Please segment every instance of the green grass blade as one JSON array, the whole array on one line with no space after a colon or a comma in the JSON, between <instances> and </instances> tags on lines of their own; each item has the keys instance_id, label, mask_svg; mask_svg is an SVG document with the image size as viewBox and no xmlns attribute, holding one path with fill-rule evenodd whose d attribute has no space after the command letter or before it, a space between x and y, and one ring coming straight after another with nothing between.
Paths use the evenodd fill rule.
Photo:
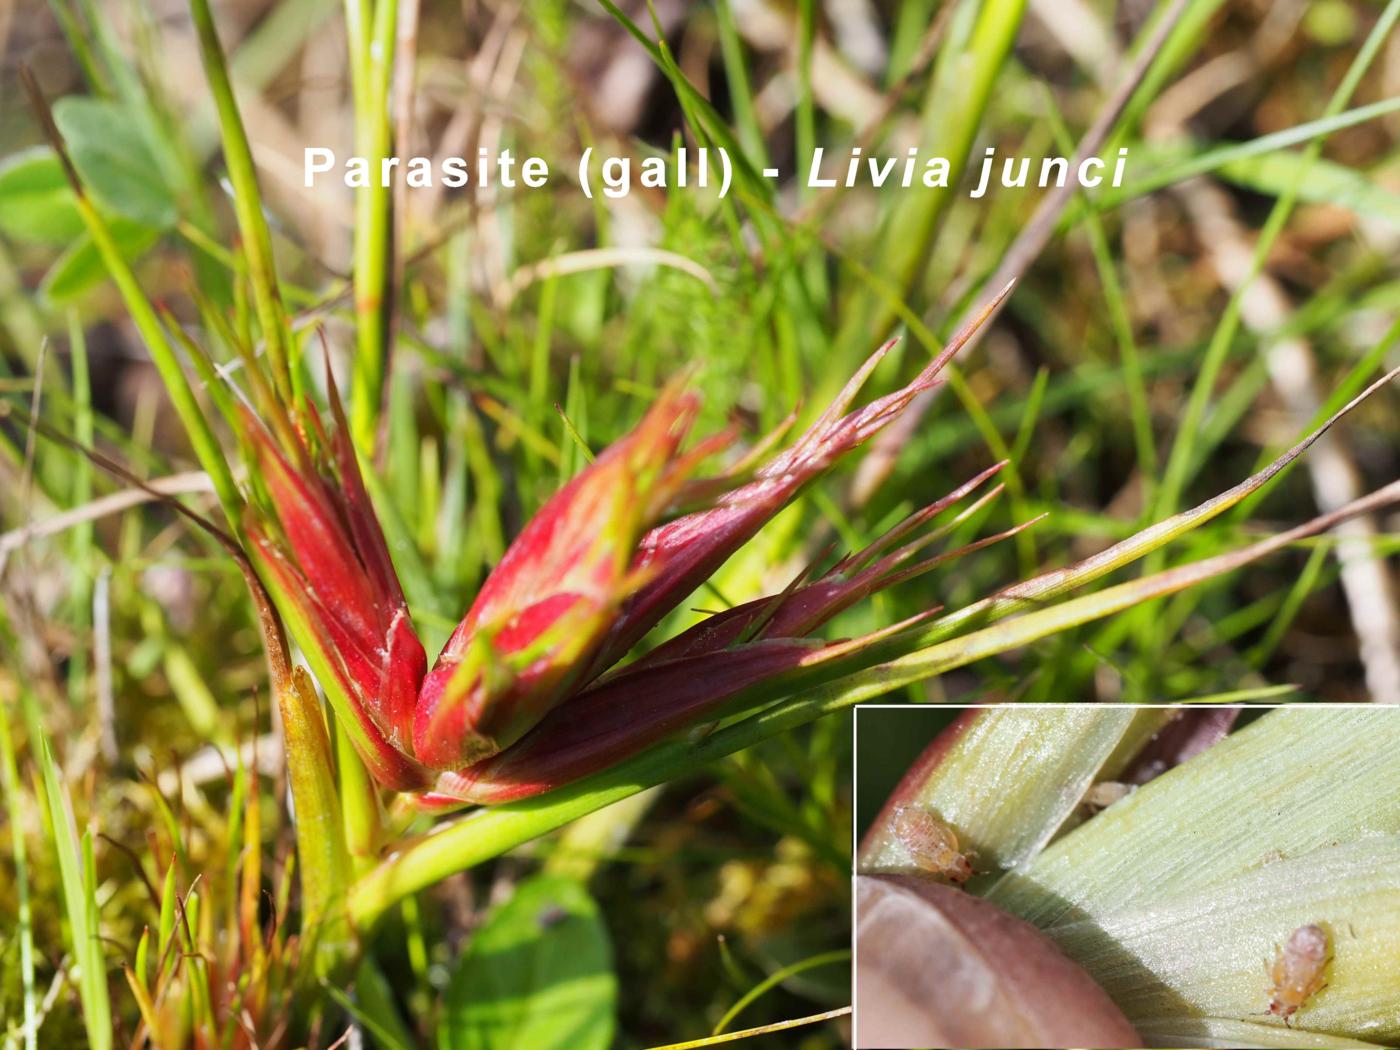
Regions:
<instances>
[{"instance_id":1,"label":"green grass blade","mask_svg":"<svg viewBox=\"0 0 1400 1050\"><path fill-rule=\"evenodd\" d=\"M1346 207L1362 217L1383 219L1395 226L1400 226L1400 195L1365 173L1322 158L1315 159L1309 166L1299 154L1281 152L1235 161L1221 166L1218 171L1221 177L1251 190L1271 196L1280 196L1296 184L1300 201Z\"/></svg>"},{"instance_id":2,"label":"green grass blade","mask_svg":"<svg viewBox=\"0 0 1400 1050\"><path fill-rule=\"evenodd\" d=\"M248 272L274 387L285 400L290 400L294 388L290 335L279 288L268 225L262 210L262 198L251 150L242 121L208 0L190 0L190 10L198 36L206 77L217 108L227 169L234 193L234 204L248 265Z\"/></svg>"},{"instance_id":3,"label":"green grass blade","mask_svg":"<svg viewBox=\"0 0 1400 1050\"><path fill-rule=\"evenodd\" d=\"M1304 163L1294 174L1294 183L1275 202L1256 241L1250 267L1250 275L1231 296L1204 356L1168 457L1154 506L1157 516L1174 511L1186 482L1197 438L1220 371L1239 330L1243 300L1290 215L1297 200L1298 186L1306 167ZM1366 39L1328 103L1323 119L1337 116L1345 109L1364 74L1400 16L1400 0L1391 0ZM1319 155L1325 139L1314 136L1307 147L1305 158L1309 162Z\"/></svg>"},{"instance_id":4,"label":"green grass blade","mask_svg":"<svg viewBox=\"0 0 1400 1050\"><path fill-rule=\"evenodd\" d=\"M1150 170L1152 174L1128 182L1120 188L1111 188L1092 198L1094 207L1100 211L1113 209L1130 200L1203 174L1219 171L1229 179L1232 168L1237 175L1259 170L1253 165L1278 165L1273 174L1276 180L1287 165L1287 175L1294 176L1293 166L1302 164L1302 157L1279 152L1293 146L1318 141L1335 132L1372 121L1400 110L1400 98L1390 98L1333 114L1244 142L1187 151L1190 155L1178 160L1154 161L1150 158L1136 158L1133 165ZM1282 185L1275 185L1281 196Z\"/></svg>"},{"instance_id":5,"label":"green grass blade","mask_svg":"<svg viewBox=\"0 0 1400 1050\"><path fill-rule=\"evenodd\" d=\"M715 14L721 53L737 128L737 136L750 162L760 168L766 165L768 156L758 118L753 94L748 75L748 66L730 0L716 0Z\"/></svg>"},{"instance_id":6,"label":"green grass blade","mask_svg":"<svg viewBox=\"0 0 1400 1050\"><path fill-rule=\"evenodd\" d=\"M1160 521L1074 566L1049 572L1013 586L940 619L924 631L923 638L931 642L945 637L959 629L1034 608L1155 551L1171 541L1190 532L1244 500L1281 473L1348 412L1400 374L1399 368L1378 380L1327 420L1320 427L1266 467L1227 491L1191 509Z\"/></svg>"},{"instance_id":7,"label":"green grass blade","mask_svg":"<svg viewBox=\"0 0 1400 1050\"><path fill-rule=\"evenodd\" d=\"M93 1050L110 1050L113 1036L112 1017L95 897L95 874L91 869L91 840L85 837L86 846L79 840L70 800L47 738L40 738L38 757L53 836L70 935L70 947L79 972L78 987L86 1032Z\"/></svg>"},{"instance_id":8,"label":"green grass blade","mask_svg":"<svg viewBox=\"0 0 1400 1050\"><path fill-rule=\"evenodd\" d=\"M10 733L8 708L0 708L0 785L4 792L11 841L12 861L15 871L15 935L19 943L20 982L23 1007L23 1044L26 1050L37 1050L37 1032L38 1022L33 929L29 883L29 868L24 830L25 824L13 739Z\"/></svg>"},{"instance_id":9,"label":"green grass blade","mask_svg":"<svg viewBox=\"0 0 1400 1050\"><path fill-rule=\"evenodd\" d=\"M351 388L350 423L355 444L363 457L374 453L384 397L391 337L393 241L391 189L374 179L355 190L355 221L352 252L355 301L356 347ZM396 46L397 0L346 0L355 113L355 151L377 172L383 159L392 153L394 136L389 107Z\"/></svg>"},{"instance_id":10,"label":"green grass blade","mask_svg":"<svg viewBox=\"0 0 1400 1050\"><path fill-rule=\"evenodd\" d=\"M929 85L923 108L923 146L927 155L947 158L951 162L947 186L897 196L867 257L876 260L876 278L898 300L905 299L924 269L942 217L958 192L957 187L998 79L1018 33L1025 8L1024 0L991 0L983 5L967 5L955 16ZM897 319L885 296L865 291L848 305L834 341L838 354L862 354L885 337Z\"/></svg>"}]
</instances>

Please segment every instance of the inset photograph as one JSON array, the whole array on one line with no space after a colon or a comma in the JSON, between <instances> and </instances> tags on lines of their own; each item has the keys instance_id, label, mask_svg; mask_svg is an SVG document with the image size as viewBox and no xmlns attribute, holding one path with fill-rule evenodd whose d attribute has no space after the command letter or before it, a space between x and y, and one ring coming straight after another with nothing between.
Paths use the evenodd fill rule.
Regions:
<instances>
[{"instance_id":1,"label":"inset photograph","mask_svg":"<svg viewBox=\"0 0 1400 1050\"><path fill-rule=\"evenodd\" d=\"M1277 708L1025 705L961 709L865 706L856 713L855 1042L862 1049L909 1047L1375 1047L1400 1043L1400 762L1400 709L1301 705Z\"/></svg>"}]
</instances>

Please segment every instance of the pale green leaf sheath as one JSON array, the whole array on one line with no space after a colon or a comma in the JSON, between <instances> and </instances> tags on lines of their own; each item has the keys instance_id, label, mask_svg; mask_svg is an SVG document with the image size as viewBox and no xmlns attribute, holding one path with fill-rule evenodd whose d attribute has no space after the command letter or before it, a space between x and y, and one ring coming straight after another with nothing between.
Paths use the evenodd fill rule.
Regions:
<instances>
[{"instance_id":1,"label":"pale green leaf sheath","mask_svg":"<svg viewBox=\"0 0 1400 1050\"><path fill-rule=\"evenodd\" d=\"M1078 804L1135 719L1152 713L1119 708L1064 707L1032 710L1001 708L979 712L926 776L921 787L900 803L920 806L936 813L974 857L976 871L1007 870L1025 863L1043 847ZM917 873L922 869L889 828L889 821L880 821L862 852L862 869L869 872Z\"/></svg>"},{"instance_id":2,"label":"pale green leaf sheath","mask_svg":"<svg viewBox=\"0 0 1400 1050\"><path fill-rule=\"evenodd\" d=\"M992 901L1044 929L1100 982L1155 1046L1180 1042L1244 1045L1240 1032L1206 1018L1249 1023L1260 1045L1318 1045L1294 1037L1314 1032L1391 1044L1400 1034L1400 767L1393 759L1400 742L1400 719L1390 709L1280 708L1142 788L1055 843L1019 871L1004 876L988 895ZM1323 972L1325 984L1292 1017L1293 1034L1267 1012L1271 983L1268 967L1293 930L1314 923L1327 931L1333 957Z\"/></svg>"}]
</instances>

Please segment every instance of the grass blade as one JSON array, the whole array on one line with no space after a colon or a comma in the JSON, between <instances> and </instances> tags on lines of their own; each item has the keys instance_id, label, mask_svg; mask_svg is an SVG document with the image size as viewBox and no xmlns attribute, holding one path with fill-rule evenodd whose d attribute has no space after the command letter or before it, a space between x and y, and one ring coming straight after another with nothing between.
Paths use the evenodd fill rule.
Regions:
<instances>
[{"instance_id":1,"label":"grass blade","mask_svg":"<svg viewBox=\"0 0 1400 1050\"><path fill-rule=\"evenodd\" d=\"M40 738L39 762L54 844L57 855L72 952L79 971L78 987L86 1032L93 1050L110 1050L112 1043L112 1018L95 897L95 874L91 869L91 839L86 837L80 844L70 800L47 738Z\"/></svg>"}]
</instances>

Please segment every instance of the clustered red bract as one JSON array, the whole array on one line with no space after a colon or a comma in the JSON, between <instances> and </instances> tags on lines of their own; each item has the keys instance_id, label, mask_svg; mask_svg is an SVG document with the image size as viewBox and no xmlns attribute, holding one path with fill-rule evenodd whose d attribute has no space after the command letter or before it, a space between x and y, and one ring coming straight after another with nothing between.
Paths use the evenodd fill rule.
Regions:
<instances>
[{"instance_id":1,"label":"clustered red bract","mask_svg":"<svg viewBox=\"0 0 1400 1050\"><path fill-rule=\"evenodd\" d=\"M826 642L807 637L837 614L874 592L1001 536L944 555L916 561L916 555L946 529L919 534L932 517L969 494L1000 469L996 465L817 576L806 572L786 590L715 615L626 665L617 666L647 634L816 477L899 415L918 394L936 384L936 374L960 343L956 341L909 384L854 411L850 406L889 346L874 354L815 423L792 445L755 468L746 463L718 476L696 477L701 464L732 441L728 432L685 446L699 403L677 383L667 387L638 424L549 499L509 547L431 668L413 627L381 528L371 507L332 386L335 427L329 431L310 405L280 428L251 423L252 459L264 499L255 501L246 526L254 554L285 616L372 775L387 788L416 794L425 806L496 802L537 794L602 768L722 711L749 690L856 657L907 624L850 641Z\"/></svg>"}]
</instances>

